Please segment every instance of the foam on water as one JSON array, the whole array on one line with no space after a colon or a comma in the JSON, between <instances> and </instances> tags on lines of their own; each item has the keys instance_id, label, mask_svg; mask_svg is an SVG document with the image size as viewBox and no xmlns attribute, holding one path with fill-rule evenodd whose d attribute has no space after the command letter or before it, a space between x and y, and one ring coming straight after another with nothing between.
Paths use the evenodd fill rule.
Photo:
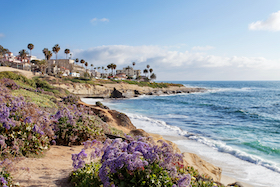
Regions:
<instances>
[{"instance_id":1,"label":"foam on water","mask_svg":"<svg viewBox=\"0 0 280 187\"><path fill-rule=\"evenodd\" d=\"M164 121L152 119L141 115L131 114L127 113L132 122L136 127L144 130L151 133L155 133L160 134L164 136L177 136L177 140L173 142L180 146L180 149L198 154L208 161L222 168L224 174L234 177L241 181L253 184L255 186L277 186L280 182L280 170L275 163L263 160L262 158L248 154L239 150L233 148L229 146L224 143L213 140L190 133L175 126L171 126L165 123ZM178 136L181 136L180 140L178 140ZM270 178L272 180L266 180Z\"/></svg>"}]
</instances>

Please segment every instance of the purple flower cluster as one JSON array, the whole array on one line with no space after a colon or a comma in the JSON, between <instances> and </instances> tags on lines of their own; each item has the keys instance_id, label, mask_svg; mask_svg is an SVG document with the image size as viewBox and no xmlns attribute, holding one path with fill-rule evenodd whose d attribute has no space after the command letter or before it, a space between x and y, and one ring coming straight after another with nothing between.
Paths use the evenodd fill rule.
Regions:
<instances>
[{"instance_id":1,"label":"purple flower cluster","mask_svg":"<svg viewBox=\"0 0 280 187\"><path fill-rule=\"evenodd\" d=\"M81 168L85 166L85 162L84 159L87 158L87 153L86 155L84 148L80 153L76 154L72 154L72 158L73 162L72 166L76 169Z\"/></svg>"},{"instance_id":2,"label":"purple flower cluster","mask_svg":"<svg viewBox=\"0 0 280 187\"><path fill-rule=\"evenodd\" d=\"M191 179L190 175L181 175L177 172L177 168L178 164L182 162L182 155L176 154L173 150L172 146L163 141L158 141L158 144L153 144L151 139L142 137L137 140L134 140L130 137L126 137L130 140L126 141L122 141L122 139L115 139L114 141L107 139L103 144L96 140L84 142L84 148L81 153L85 151L85 149L91 148L93 150L90 155L92 160L93 159L102 155L101 161L102 165L99 171L99 176L105 187L110 186L112 181L110 179L109 175L116 173L121 170L119 169L126 168L131 174L138 170L143 170L147 168L151 165L155 163L159 164L159 166L166 170L173 179L178 179L177 186L189 186ZM84 162L81 164L75 164L77 163L81 163L82 157L72 156L74 169L76 169L84 167Z\"/></svg>"},{"instance_id":3,"label":"purple flower cluster","mask_svg":"<svg viewBox=\"0 0 280 187\"><path fill-rule=\"evenodd\" d=\"M12 90L20 89L20 86L15 83L14 80L12 80L7 78L3 78L0 80L0 84L2 84L6 87Z\"/></svg>"},{"instance_id":4,"label":"purple flower cluster","mask_svg":"<svg viewBox=\"0 0 280 187\"><path fill-rule=\"evenodd\" d=\"M4 177L0 177L0 185L3 187L9 187L7 185L8 183ZM0 176L1 176L1 175L0 174Z\"/></svg>"}]
</instances>

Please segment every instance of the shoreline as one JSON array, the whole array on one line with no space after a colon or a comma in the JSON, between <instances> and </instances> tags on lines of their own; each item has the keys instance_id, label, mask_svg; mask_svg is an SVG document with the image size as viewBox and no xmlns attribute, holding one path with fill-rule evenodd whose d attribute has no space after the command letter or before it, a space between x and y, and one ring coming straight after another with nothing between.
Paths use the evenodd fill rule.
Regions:
<instances>
[{"instance_id":1,"label":"shoreline","mask_svg":"<svg viewBox=\"0 0 280 187\"><path fill-rule=\"evenodd\" d=\"M193 152L188 149L185 148L187 147L184 147L176 143L176 140L180 139L180 138L176 136L172 136L164 135L152 132L153 133L147 132L149 134L153 136L154 137L153 135L162 137L165 140L173 142L179 149L182 153L193 153L197 155L200 159L216 166L215 163L212 162L208 159L203 156ZM229 184L237 183L236 182L244 187L253 187L254 185L244 181L238 180L234 177L230 175L230 176L223 174L223 170L221 176L221 180L216 182L219 182L225 185L226 186ZM90 105L94 105L96 101L104 102L102 101L109 102L110 102L111 99L99 99L85 98L81 98L81 100L85 103ZM82 99L90 99L93 101L89 103L87 103Z\"/></svg>"}]
</instances>

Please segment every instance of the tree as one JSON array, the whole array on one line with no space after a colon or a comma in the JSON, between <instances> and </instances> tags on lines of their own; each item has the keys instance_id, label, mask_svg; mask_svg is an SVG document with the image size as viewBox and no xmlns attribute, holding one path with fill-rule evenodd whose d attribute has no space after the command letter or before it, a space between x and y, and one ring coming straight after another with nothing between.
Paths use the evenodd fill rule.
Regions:
<instances>
[{"instance_id":1,"label":"tree","mask_svg":"<svg viewBox=\"0 0 280 187\"><path fill-rule=\"evenodd\" d=\"M148 70L146 69L144 69L143 72L145 74L146 78L148 76L146 75L148 72Z\"/></svg>"},{"instance_id":2,"label":"tree","mask_svg":"<svg viewBox=\"0 0 280 187\"><path fill-rule=\"evenodd\" d=\"M82 67L85 62L85 60L83 59L81 59L80 62L82 65Z\"/></svg>"},{"instance_id":3,"label":"tree","mask_svg":"<svg viewBox=\"0 0 280 187\"><path fill-rule=\"evenodd\" d=\"M76 64L78 64L79 60L77 57L75 60Z\"/></svg>"},{"instance_id":4,"label":"tree","mask_svg":"<svg viewBox=\"0 0 280 187\"><path fill-rule=\"evenodd\" d=\"M150 69L149 70L150 78L151 76L151 72L152 74L153 70L152 68Z\"/></svg>"},{"instance_id":5,"label":"tree","mask_svg":"<svg viewBox=\"0 0 280 187\"><path fill-rule=\"evenodd\" d=\"M39 63L37 65L39 66L42 73L43 75L46 71L46 67L48 66L48 62L45 60L41 60L37 62Z\"/></svg>"},{"instance_id":6,"label":"tree","mask_svg":"<svg viewBox=\"0 0 280 187\"><path fill-rule=\"evenodd\" d=\"M67 60L67 56L70 52L70 49L65 49L64 53L66 54L66 58Z\"/></svg>"},{"instance_id":7,"label":"tree","mask_svg":"<svg viewBox=\"0 0 280 187\"><path fill-rule=\"evenodd\" d=\"M117 66L116 64L112 64L113 71L114 70L115 70Z\"/></svg>"},{"instance_id":8,"label":"tree","mask_svg":"<svg viewBox=\"0 0 280 187\"><path fill-rule=\"evenodd\" d=\"M87 71L88 62L85 62L86 70Z\"/></svg>"},{"instance_id":9,"label":"tree","mask_svg":"<svg viewBox=\"0 0 280 187\"><path fill-rule=\"evenodd\" d=\"M27 47L30 51L30 60L31 58L31 52L34 48L34 45L31 43L30 42L27 46Z\"/></svg>"},{"instance_id":10,"label":"tree","mask_svg":"<svg viewBox=\"0 0 280 187\"><path fill-rule=\"evenodd\" d=\"M91 71L93 67L93 64L91 64Z\"/></svg>"},{"instance_id":11,"label":"tree","mask_svg":"<svg viewBox=\"0 0 280 187\"><path fill-rule=\"evenodd\" d=\"M152 80L157 78L156 77L156 76L153 72L152 75L150 77Z\"/></svg>"},{"instance_id":12,"label":"tree","mask_svg":"<svg viewBox=\"0 0 280 187\"><path fill-rule=\"evenodd\" d=\"M1 45L0 46L0 57L2 57L9 52L9 50L5 48Z\"/></svg>"},{"instance_id":13,"label":"tree","mask_svg":"<svg viewBox=\"0 0 280 187\"><path fill-rule=\"evenodd\" d=\"M150 67L150 65L147 65L147 69L151 68Z\"/></svg>"},{"instance_id":14,"label":"tree","mask_svg":"<svg viewBox=\"0 0 280 187\"><path fill-rule=\"evenodd\" d=\"M21 49L23 50L19 51L19 56L21 57L21 61L24 60L28 53L25 49Z\"/></svg>"},{"instance_id":15,"label":"tree","mask_svg":"<svg viewBox=\"0 0 280 187\"><path fill-rule=\"evenodd\" d=\"M132 63L133 67L134 67L136 63L134 62Z\"/></svg>"},{"instance_id":16,"label":"tree","mask_svg":"<svg viewBox=\"0 0 280 187\"><path fill-rule=\"evenodd\" d=\"M110 71L111 68L113 72L112 64L113 63L109 64L108 63L107 67ZM113 73L112 72L112 74L113 74Z\"/></svg>"},{"instance_id":17,"label":"tree","mask_svg":"<svg viewBox=\"0 0 280 187\"><path fill-rule=\"evenodd\" d=\"M46 62L47 65L46 66L48 65L48 61L52 56L52 52L47 49L49 48L45 48L44 47L43 52L45 56ZM45 72L46 71L42 72L44 75ZM46 69L47 68L43 69L46 70Z\"/></svg>"},{"instance_id":18,"label":"tree","mask_svg":"<svg viewBox=\"0 0 280 187\"><path fill-rule=\"evenodd\" d=\"M56 44L52 49L52 50L56 55L56 62L57 60L57 54L60 50L60 48L59 44Z\"/></svg>"}]
</instances>

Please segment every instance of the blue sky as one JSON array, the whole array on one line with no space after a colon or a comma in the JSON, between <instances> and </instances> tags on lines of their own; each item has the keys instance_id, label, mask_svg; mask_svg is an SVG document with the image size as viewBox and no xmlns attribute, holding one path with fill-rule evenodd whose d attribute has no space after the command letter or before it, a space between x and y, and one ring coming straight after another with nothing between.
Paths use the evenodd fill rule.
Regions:
<instances>
[{"instance_id":1,"label":"blue sky","mask_svg":"<svg viewBox=\"0 0 280 187\"><path fill-rule=\"evenodd\" d=\"M125 67L136 61L135 68L143 70L148 63L157 75L157 80L280 80L280 0L274 0L198 0L194 1L186 0L136 0L132 1L126 0L88 0L76 1L72 0L44 1L31 0L27 1L2 0L0 10L1 23L0 30L0 44L15 54L22 49L27 49L27 43L33 43L35 47L31 54L44 59L42 51L44 47L51 49L55 44L59 44L61 48L57 58L65 58L64 49L69 48L72 54L72 58L84 59L95 66L106 66L110 63L117 63L117 69Z\"/></svg>"}]
</instances>

